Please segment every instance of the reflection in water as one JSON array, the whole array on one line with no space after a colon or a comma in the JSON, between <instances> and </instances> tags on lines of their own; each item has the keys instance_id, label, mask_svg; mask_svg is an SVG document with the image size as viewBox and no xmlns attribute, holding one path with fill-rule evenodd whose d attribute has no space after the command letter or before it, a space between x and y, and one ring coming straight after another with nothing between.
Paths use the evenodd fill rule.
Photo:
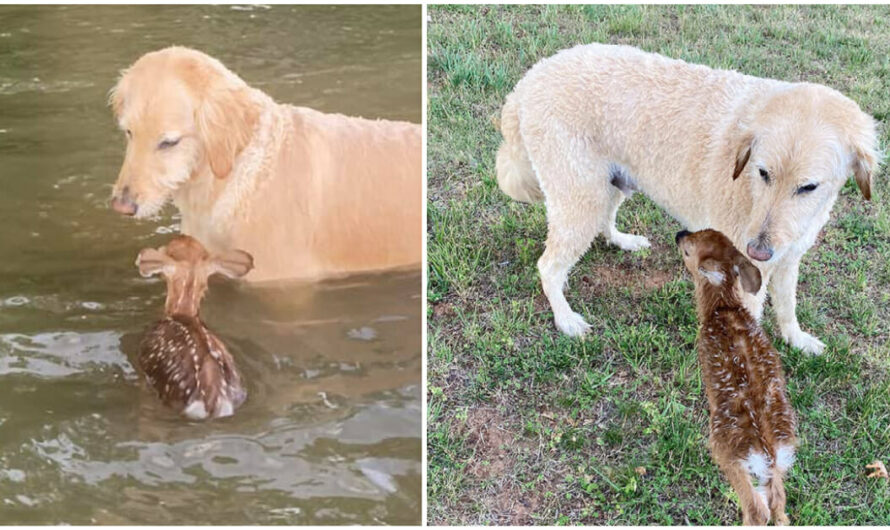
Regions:
<instances>
[{"instance_id":1,"label":"reflection in water","mask_svg":"<svg viewBox=\"0 0 890 530\"><path fill-rule=\"evenodd\" d=\"M140 278L133 263L140 248L160 245L179 228L175 211L149 222L119 218L106 205L124 150L104 99L119 70L144 52L174 43L196 47L218 57L250 83L282 101L368 117L420 120L420 9L416 7L170 6L91 7L87 6L0 6L0 245L4 258L0 263L0 523L162 524L203 523L362 523L417 524L421 516L421 308L419 271L348 278L319 284L280 283L251 286L213 280L201 316L228 345L245 377L250 396L234 417L205 423L188 422L162 407L133 370L140 334L163 313L164 282Z\"/></svg>"}]
</instances>

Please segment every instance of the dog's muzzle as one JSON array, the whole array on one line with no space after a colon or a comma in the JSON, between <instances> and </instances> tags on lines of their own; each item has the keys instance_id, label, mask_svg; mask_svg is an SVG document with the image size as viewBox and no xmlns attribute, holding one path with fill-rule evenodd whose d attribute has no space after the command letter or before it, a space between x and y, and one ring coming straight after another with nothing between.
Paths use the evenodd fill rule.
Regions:
<instances>
[{"instance_id":1,"label":"dog's muzzle","mask_svg":"<svg viewBox=\"0 0 890 530\"><path fill-rule=\"evenodd\" d=\"M131 216L135 215L138 210L138 206L130 195L129 188L125 186L119 196L115 196L112 198L111 205L115 211L124 215Z\"/></svg>"},{"instance_id":2,"label":"dog's muzzle","mask_svg":"<svg viewBox=\"0 0 890 530\"><path fill-rule=\"evenodd\" d=\"M773 249L768 246L760 240L753 240L748 242L747 247L747 252L748 256L755 260L763 262L767 261L772 258L774 253Z\"/></svg>"}]
</instances>

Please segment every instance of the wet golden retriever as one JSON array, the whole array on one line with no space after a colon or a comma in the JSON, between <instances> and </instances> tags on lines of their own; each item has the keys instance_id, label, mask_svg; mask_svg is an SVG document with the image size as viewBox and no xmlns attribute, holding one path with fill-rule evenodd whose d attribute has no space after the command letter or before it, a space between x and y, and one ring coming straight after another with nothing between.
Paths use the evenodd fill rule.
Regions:
<instances>
[{"instance_id":1,"label":"wet golden retriever","mask_svg":"<svg viewBox=\"0 0 890 530\"><path fill-rule=\"evenodd\" d=\"M193 49L173 47L145 54L126 70L110 94L110 104L127 141L125 158L113 191L112 207L120 213L141 218L153 216L171 199L181 213L181 232L199 239L212 253L240 247L255 256L256 269L247 276L252 281L288 278L310 279L420 264L422 243L422 186L421 131L418 124L348 117L277 103L259 89L252 88L217 60Z\"/></svg>"},{"instance_id":2,"label":"wet golden retriever","mask_svg":"<svg viewBox=\"0 0 890 530\"><path fill-rule=\"evenodd\" d=\"M569 271L599 233L626 251L650 246L645 237L620 232L615 225L616 213L625 196L638 189L692 231L712 228L723 232L758 265L764 281L758 293L746 296L745 305L758 320L762 314L768 284L782 337L792 345L810 353L821 353L825 344L800 329L796 315L796 291L799 263L827 220L840 188L852 172L864 198L870 199L872 176L879 162L875 122L857 104L833 89L818 84L781 82L691 64L625 46L591 44L568 49L534 65L505 100L500 123L504 139L497 156L497 173L500 189L518 201L545 201L548 223L546 248L538 263L543 289L550 302L557 327L566 334L580 337L590 328L582 316L572 311L562 291Z\"/></svg>"}]
</instances>

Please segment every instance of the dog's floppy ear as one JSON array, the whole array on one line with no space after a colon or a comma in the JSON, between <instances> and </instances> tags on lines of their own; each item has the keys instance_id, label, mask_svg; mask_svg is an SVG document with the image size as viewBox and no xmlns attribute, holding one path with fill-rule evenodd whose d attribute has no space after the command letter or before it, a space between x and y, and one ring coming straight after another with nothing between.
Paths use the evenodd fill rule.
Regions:
<instances>
[{"instance_id":1,"label":"dog's floppy ear","mask_svg":"<svg viewBox=\"0 0 890 530\"><path fill-rule=\"evenodd\" d=\"M714 259L709 258L700 262L699 265L698 272L714 286L718 286L722 285L726 278L723 268L720 262Z\"/></svg>"},{"instance_id":2,"label":"dog's floppy ear","mask_svg":"<svg viewBox=\"0 0 890 530\"><path fill-rule=\"evenodd\" d=\"M760 291L762 281L759 269L749 260L745 256L738 252L734 261L733 270L739 277L741 282L742 288L749 293L754 294Z\"/></svg>"},{"instance_id":3,"label":"dog's floppy ear","mask_svg":"<svg viewBox=\"0 0 890 530\"><path fill-rule=\"evenodd\" d=\"M254 267L253 258L249 253L241 250L233 250L220 254L214 255L211 259L211 274L216 273L220 273L230 278L238 278L244 276Z\"/></svg>"},{"instance_id":4,"label":"dog's floppy ear","mask_svg":"<svg viewBox=\"0 0 890 530\"><path fill-rule=\"evenodd\" d=\"M160 273L169 274L170 270L169 267L173 266L171 258L164 253L163 249L147 248L143 249L137 257L136 264L142 277L148 277Z\"/></svg>"},{"instance_id":5,"label":"dog's floppy ear","mask_svg":"<svg viewBox=\"0 0 890 530\"><path fill-rule=\"evenodd\" d=\"M108 103L111 107L115 118L120 118L124 103L124 94L127 88L125 84L126 76L128 70L122 70L115 86L111 88L108 94Z\"/></svg>"},{"instance_id":6,"label":"dog's floppy ear","mask_svg":"<svg viewBox=\"0 0 890 530\"><path fill-rule=\"evenodd\" d=\"M875 123L873 118L864 113L860 112L860 120L852 120L856 129L850 133L850 139L852 155L851 168L856 182L865 200L871 200L871 187L873 176L880 162L880 155L877 145L877 136Z\"/></svg>"},{"instance_id":7,"label":"dog's floppy ear","mask_svg":"<svg viewBox=\"0 0 890 530\"><path fill-rule=\"evenodd\" d=\"M753 133L745 131L740 134L735 155L735 164L733 172L733 180L737 179L745 167L749 160L754 141Z\"/></svg>"},{"instance_id":8,"label":"dog's floppy ear","mask_svg":"<svg viewBox=\"0 0 890 530\"><path fill-rule=\"evenodd\" d=\"M249 100L247 88L209 87L197 112L196 122L209 164L214 175L219 178L224 178L231 172L236 157L249 142L259 117L259 109Z\"/></svg>"}]
</instances>

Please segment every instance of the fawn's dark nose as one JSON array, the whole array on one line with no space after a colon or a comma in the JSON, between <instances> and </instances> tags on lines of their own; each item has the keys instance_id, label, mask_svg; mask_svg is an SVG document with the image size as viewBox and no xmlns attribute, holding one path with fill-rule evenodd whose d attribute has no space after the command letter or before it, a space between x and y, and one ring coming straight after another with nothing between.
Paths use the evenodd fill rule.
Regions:
<instances>
[{"instance_id":1,"label":"fawn's dark nose","mask_svg":"<svg viewBox=\"0 0 890 530\"><path fill-rule=\"evenodd\" d=\"M677 233L675 237L675 241L678 245L682 239L692 233L687 230L682 230L678 232Z\"/></svg>"},{"instance_id":2,"label":"fawn's dark nose","mask_svg":"<svg viewBox=\"0 0 890 530\"><path fill-rule=\"evenodd\" d=\"M135 203L130 194L129 187L125 185L120 194L113 197L111 203L112 208L117 212L126 215L131 216L135 215L138 210L138 205Z\"/></svg>"}]
</instances>

